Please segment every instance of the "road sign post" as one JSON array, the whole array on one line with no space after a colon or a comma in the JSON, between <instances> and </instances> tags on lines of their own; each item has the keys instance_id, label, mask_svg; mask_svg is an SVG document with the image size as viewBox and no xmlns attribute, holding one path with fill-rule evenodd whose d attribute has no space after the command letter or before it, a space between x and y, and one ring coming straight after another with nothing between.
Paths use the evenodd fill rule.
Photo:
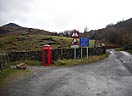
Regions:
<instances>
[{"instance_id":1,"label":"road sign post","mask_svg":"<svg viewBox=\"0 0 132 96\"><path fill-rule=\"evenodd\" d=\"M87 48L87 59L88 57L89 51L87 46Z\"/></svg>"},{"instance_id":2,"label":"road sign post","mask_svg":"<svg viewBox=\"0 0 132 96\"><path fill-rule=\"evenodd\" d=\"M81 52L81 60L82 58L82 47L86 47L87 49L86 51L87 55L87 59L88 57L88 50L89 42L89 38L80 38L80 42Z\"/></svg>"},{"instance_id":3,"label":"road sign post","mask_svg":"<svg viewBox=\"0 0 132 96\"><path fill-rule=\"evenodd\" d=\"M81 60L82 58L82 46L81 48Z\"/></svg>"},{"instance_id":4,"label":"road sign post","mask_svg":"<svg viewBox=\"0 0 132 96\"><path fill-rule=\"evenodd\" d=\"M74 59L76 59L76 48L74 48Z\"/></svg>"}]
</instances>

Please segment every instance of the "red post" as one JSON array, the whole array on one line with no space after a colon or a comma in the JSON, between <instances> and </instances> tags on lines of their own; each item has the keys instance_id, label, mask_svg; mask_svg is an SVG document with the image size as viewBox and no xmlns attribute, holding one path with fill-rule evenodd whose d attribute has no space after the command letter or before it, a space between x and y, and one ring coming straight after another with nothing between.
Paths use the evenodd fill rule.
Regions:
<instances>
[{"instance_id":1,"label":"red post","mask_svg":"<svg viewBox=\"0 0 132 96\"><path fill-rule=\"evenodd\" d=\"M42 62L43 66L47 66L51 65L52 61L52 56L51 49L52 49L50 45L44 45L42 48Z\"/></svg>"}]
</instances>

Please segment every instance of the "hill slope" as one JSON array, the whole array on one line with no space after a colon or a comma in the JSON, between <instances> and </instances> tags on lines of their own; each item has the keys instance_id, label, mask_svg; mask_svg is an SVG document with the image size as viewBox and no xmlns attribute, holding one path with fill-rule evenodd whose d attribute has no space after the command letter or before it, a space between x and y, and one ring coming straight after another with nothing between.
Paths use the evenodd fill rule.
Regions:
<instances>
[{"instance_id":1,"label":"hill slope","mask_svg":"<svg viewBox=\"0 0 132 96\"><path fill-rule=\"evenodd\" d=\"M13 36L7 35L9 36L2 36L0 39L0 51L10 51L8 52L13 51L36 51L40 50L38 51L42 50L42 46L46 44L52 45L50 46L54 49L57 49L61 47L70 48L71 40L71 38L56 36L39 35L26 35L22 36L22 35Z\"/></svg>"},{"instance_id":2,"label":"hill slope","mask_svg":"<svg viewBox=\"0 0 132 96\"><path fill-rule=\"evenodd\" d=\"M0 52L5 51L3 52L9 51L7 52L14 51L35 51L42 50L42 46L46 44L52 45L50 46L54 49L63 47L68 48L70 48L71 40L71 38L62 37L58 36L54 36L53 37L54 33L47 31L38 29L30 28L20 27L22 26L12 23L10 23L0 27Z\"/></svg>"},{"instance_id":3,"label":"hill slope","mask_svg":"<svg viewBox=\"0 0 132 96\"><path fill-rule=\"evenodd\" d=\"M5 27L22 27L14 23L9 23L5 25L2 26Z\"/></svg>"},{"instance_id":4,"label":"hill slope","mask_svg":"<svg viewBox=\"0 0 132 96\"><path fill-rule=\"evenodd\" d=\"M47 35L51 35L51 32L43 30L38 29L30 28L21 27L21 26L14 23L11 23L7 24L3 26L0 27L0 35L24 35L28 34L26 35L36 34Z\"/></svg>"},{"instance_id":5,"label":"hill slope","mask_svg":"<svg viewBox=\"0 0 132 96\"><path fill-rule=\"evenodd\" d=\"M116 24L110 24L106 26L106 28L101 29L97 30L93 30L89 32L85 32L83 35L93 39L99 40L103 40L111 43L119 45L124 45L122 46L132 43L132 18L129 19L124 21L121 21Z\"/></svg>"}]
</instances>

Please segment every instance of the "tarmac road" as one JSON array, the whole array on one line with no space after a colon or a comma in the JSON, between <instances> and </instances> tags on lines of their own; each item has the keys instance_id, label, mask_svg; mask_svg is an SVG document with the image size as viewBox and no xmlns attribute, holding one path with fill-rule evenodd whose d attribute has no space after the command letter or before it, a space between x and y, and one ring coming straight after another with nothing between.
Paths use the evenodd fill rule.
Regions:
<instances>
[{"instance_id":1,"label":"tarmac road","mask_svg":"<svg viewBox=\"0 0 132 96\"><path fill-rule=\"evenodd\" d=\"M82 65L70 67L31 67L28 68L33 71L33 73L22 78L17 80L15 80L9 84L5 86L0 88L0 96L132 96L132 56L126 52L122 51L117 52L113 50L109 50L111 54L108 58L105 59L92 64Z\"/></svg>"}]
</instances>

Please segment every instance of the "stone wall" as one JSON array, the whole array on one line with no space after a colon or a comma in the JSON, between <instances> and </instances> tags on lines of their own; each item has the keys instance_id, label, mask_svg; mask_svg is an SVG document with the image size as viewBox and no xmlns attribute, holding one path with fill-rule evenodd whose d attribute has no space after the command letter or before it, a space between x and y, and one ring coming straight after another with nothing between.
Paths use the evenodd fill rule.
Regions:
<instances>
[{"instance_id":1,"label":"stone wall","mask_svg":"<svg viewBox=\"0 0 132 96\"><path fill-rule=\"evenodd\" d=\"M37 60L41 61L42 59L42 51L32 51L28 52L11 52L5 55L3 55L1 56L0 54L0 67L2 70L3 66L6 66L7 63L15 61L26 60ZM73 59L74 57L74 49L54 49L56 50L52 50L52 61L56 61L58 59ZM91 48L87 49L89 50L89 56L100 55L105 53L106 52L105 48L101 47L97 48ZM76 49L77 54L76 58L81 58L81 48L77 48L79 49ZM83 53L82 57L86 57L87 56L86 52L86 48L82 48L82 53Z\"/></svg>"},{"instance_id":2,"label":"stone wall","mask_svg":"<svg viewBox=\"0 0 132 96\"><path fill-rule=\"evenodd\" d=\"M67 59L73 59L74 57L74 49L60 49L56 50L52 50L52 56L53 60L62 59L62 58ZM105 49L100 47L101 48L90 48L88 49L89 51L89 56L98 55L104 54L106 52ZM76 57L79 58L81 58L81 48L79 48L76 50L77 54ZM87 50L86 48L82 48L82 54L83 52L82 57L86 57L87 55Z\"/></svg>"},{"instance_id":3,"label":"stone wall","mask_svg":"<svg viewBox=\"0 0 132 96\"><path fill-rule=\"evenodd\" d=\"M1 71L7 67L9 62L9 56L6 54L2 55L0 55L0 71Z\"/></svg>"},{"instance_id":4,"label":"stone wall","mask_svg":"<svg viewBox=\"0 0 132 96\"><path fill-rule=\"evenodd\" d=\"M9 53L10 62L14 61L25 60L37 60L41 61L42 59L42 51L32 51L28 52L13 52ZM62 58L67 59L73 59L74 57L74 49L54 49L56 50L52 50L52 60L54 61L58 59L64 59ZM96 55L104 54L105 53L105 49L100 47L98 48L89 48L89 56ZM81 48L79 48L75 51L77 51L77 58L81 58L81 52ZM83 57L86 57L87 53L86 55L86 48L83 48L83 52L82 53L83 53Z\"/></svg>"},{"instance_id":5,"label":"stone wall","mask_svg":"<svg viewBox=\"0 0 132 96\"><path fill-rule=\"evenodd\" d=\"M42 53L41 51L30 51L28 52L10 52L9 55L9 60L10 62L24 60L37 60L41 61L41 57Z\"/></svg>"}]
</instances>

